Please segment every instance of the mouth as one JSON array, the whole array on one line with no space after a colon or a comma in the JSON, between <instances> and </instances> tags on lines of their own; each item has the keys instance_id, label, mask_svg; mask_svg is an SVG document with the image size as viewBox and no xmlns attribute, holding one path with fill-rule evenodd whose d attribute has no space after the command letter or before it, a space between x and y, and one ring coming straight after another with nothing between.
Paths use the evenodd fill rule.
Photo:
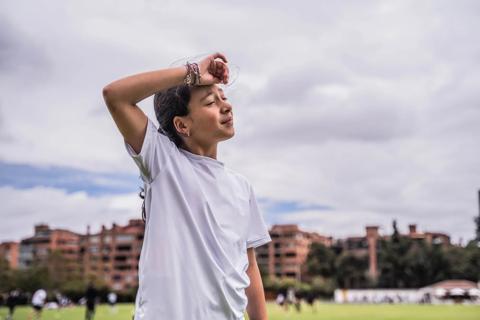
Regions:
<instances>
[{"instance_id":1,"label":"mouth","mask_svg":"<svg viewBox=\"0 0 480 320\"><path fill-rule=\"evenodd\" d=\"M225 120L226 121L221 122L221 124L232 124L233 122L233 117L230 117Z\"/></svg>"}]
</instances>

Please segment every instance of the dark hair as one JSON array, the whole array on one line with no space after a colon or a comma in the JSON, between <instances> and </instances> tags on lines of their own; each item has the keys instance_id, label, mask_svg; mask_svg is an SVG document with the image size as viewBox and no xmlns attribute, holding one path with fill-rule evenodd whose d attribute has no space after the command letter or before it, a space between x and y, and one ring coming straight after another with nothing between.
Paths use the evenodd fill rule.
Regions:
<instances>
[{"instance_id":1,"label":"dark hair","mask_svg":"<svg viewBox=\"0 0 480 320\"><path fill-rule=\"evenodd\" d=\"M176 130L173 122L174 116L186 116L189 112L188 106L191 96L191 89L186 85L181 85L172 87L166 90L155 93L154 98L154 108L156 117L159 124L159 132L164 134L167 136L179 147L183 145L183 141L182 139Z\"/></svg>"},{"instance_id":2,"label":"dark hair","mask_svg":"<svg viewBox=\"0 0 480 320\"><path fill-rule=\"evenodd\" d=\"M188 106L191 96L191 89L186 85L180 85L155 93L154 98L154 107L156 118L159 123L159 127L158 131L162 134L166 135L169 139L173 141L178 148L184 145L184 143L177 131L173 123L174 116L186 116L189 112ZM143 199L142 210L142 220L146 223L145 200L144 188L140 187L141 191L138 196Z\"/></svg>"}]
</instances>

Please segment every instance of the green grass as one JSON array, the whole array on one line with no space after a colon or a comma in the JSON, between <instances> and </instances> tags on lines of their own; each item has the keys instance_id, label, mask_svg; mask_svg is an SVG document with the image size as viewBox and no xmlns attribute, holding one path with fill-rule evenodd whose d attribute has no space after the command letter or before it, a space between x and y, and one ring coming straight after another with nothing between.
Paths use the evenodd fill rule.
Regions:
<instances>
[{"instance_id":1,"label":"green grass","mask_svg":"<svg viewBox=\"0 0 480 320\"><path fill-rule=\"evenodd\" d=\"M287 311L272 303L267 304L268 312L270 320L315 320L319 319L332 320L432 320L480 320L480 306L462 305L339 305L331 303L321 303L317 302L315 305L316 311L306 304L302 304L301 313L298 313L292 305ZM133 309L133 304L117 304L117 313L112 313L108 305L100 305L97 308L94 320L131 320ZM44 310L42 314L42 320L83 320L85 312L84 307L75 307L59 310ZM32 311L31 307L21 307L16 309L14 320L27 320ZM0 308L0 320L4 320L7 313L7 308ZM204 320L202 319L191 319L194 320Z\"/></svg>"}]
</instances>

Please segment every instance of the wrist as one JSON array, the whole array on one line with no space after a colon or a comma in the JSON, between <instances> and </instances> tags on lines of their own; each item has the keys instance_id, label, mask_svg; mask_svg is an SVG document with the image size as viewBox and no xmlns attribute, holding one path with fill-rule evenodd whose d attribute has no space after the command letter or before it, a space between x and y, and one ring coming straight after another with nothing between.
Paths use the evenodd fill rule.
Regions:
<instances>
[{"instance_id":1,"label":"wrist","mask_svg":"<svg viewBox=\"0 0 480 320\"><path fill-rule=\"evenodd\" d=\"M185 65L186 72L184 80L184 85L191 87L200 85L201 77L199 67L197 63L193 62L194 63L187 62Z\"/></svg>"}]
</instances>

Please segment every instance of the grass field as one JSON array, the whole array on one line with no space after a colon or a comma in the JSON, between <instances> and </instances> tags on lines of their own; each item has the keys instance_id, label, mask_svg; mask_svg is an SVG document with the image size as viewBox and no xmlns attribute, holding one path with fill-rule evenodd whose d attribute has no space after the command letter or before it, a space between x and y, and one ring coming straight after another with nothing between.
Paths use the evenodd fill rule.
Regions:
<instances>
[{"instance_id":1,"label":"grass field","mask_svg":"<svg viewBox=\"0 0 480 320\"><path fill-rule=\"evenodd\" d=\"M316 319L335 320L437 320L480 320L480 306L458 305L382 305L340 305L328 303L321 303L317 302L315 305L316 311L304 303L299 314L292 306L287 311L272 303L268 303L267 307L270 320L312 320ZM133 308L133 304L118 304L116 313L112 313L108 305L100 305L97 308L94 320L131 320ZM83 320L85 310L82 306L60 310L44 310L42 316L42 320ZM27 307L23 307L16 309L14 320L26 320L31 312L31 308ZM0 320L4 320L8 311L4 307L0 309Z\"/></svg>"}]
</instances>

